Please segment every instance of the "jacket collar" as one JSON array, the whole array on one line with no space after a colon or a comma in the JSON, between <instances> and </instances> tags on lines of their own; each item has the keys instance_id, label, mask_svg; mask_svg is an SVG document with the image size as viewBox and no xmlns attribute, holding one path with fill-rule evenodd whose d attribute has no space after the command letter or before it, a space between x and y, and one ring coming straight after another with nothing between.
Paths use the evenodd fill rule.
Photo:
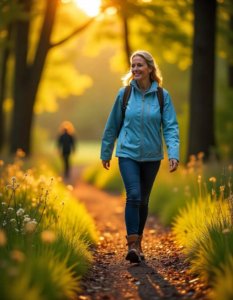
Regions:
<instances>
[{"instance_id":1,"label":"jacket collar","mask_svg":"<svg viewBox=\"0 0 233 300\"><path fill-rule=\"evenodd\" d=\"M158 87L158 85L157 81L153 81L151 86L148 92L146 93L155 92L156 92ZM133 79L130 83L130 85L134 87L139 91L140 91L140 90L137 84L136 80Z\"/></svg>"}]
</instances>

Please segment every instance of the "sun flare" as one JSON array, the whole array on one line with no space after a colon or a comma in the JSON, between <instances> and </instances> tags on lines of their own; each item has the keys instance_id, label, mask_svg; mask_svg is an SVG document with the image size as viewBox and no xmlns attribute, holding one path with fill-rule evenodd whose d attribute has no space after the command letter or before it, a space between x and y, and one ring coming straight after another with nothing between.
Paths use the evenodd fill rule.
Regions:
<instances>
[{"instance_id":1,"label":"sun flare","mask_svg":"<svg viewBox=\"0 0 233 300\"><path fill-rule=\"evenodd\" d=\"M101 0L73 0L79 8L81 8L88 16L93 17L99 14L101 4Z\"/></svg>"}]
</instances>

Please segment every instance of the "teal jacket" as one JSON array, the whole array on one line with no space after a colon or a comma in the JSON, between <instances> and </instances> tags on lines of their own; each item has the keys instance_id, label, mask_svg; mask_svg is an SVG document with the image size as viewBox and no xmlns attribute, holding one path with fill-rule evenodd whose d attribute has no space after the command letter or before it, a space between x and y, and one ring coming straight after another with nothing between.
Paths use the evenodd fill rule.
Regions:
<instances>
[{"instance_id":1,"label":"teal jacket","mask_svg":"<svg viewBox=\"0 0 233 300\"><path fill-rule=\"evenodd\" d=\"M162 133L166 143L169 159L173 158L179 160L179 133L178 124L175 112L169 93L164 88L164 105L162 117L160 111L160 107L156 93L158 85L156 81L153 82L149 91L147 91L144 97L137 85L135 79L130 82L132 86L131 94L126 109L124 122L117 141L116 154L117 157L126 157L138 161L153 161L160 160L164 158L163 150ZM121 88L118 93L107 122L102 139L101 154L101 159L107 161L111 160L115 141L116 141L122 118L122 113L123 97L125 88ZM163 129L161 132L161 124Z\"/></svg>"}]
</instances>

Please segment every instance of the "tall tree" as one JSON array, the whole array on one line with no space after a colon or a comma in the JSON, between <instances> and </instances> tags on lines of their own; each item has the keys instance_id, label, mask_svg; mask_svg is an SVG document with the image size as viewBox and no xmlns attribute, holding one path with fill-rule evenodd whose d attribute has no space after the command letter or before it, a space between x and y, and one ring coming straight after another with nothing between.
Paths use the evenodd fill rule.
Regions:
<instances>
[{"instance_id":1,"label":"tall tree","mask_svg":"<svg viewBox=\"0 0 233 300\"><path fill-rule=\"evenodd\" d=\"M214 134L214 86L215 64L215 42L216 20L216 0L210 0L206 1L200 0L194 0L194 11L195 15L194 28L193 59L191 82L190 109L190 120L189 131L188 152L188 156L201 152L205 152L205 158L208 159L212 148L216 146Z\"/></svg>"},{"instance_id":2,"label":"tall tree","mask_svg":"<svg viewBox=\"0 0 233 300\"><path fill-rule=\"evenodd\" d=\"M11 139L11 152L14 153L19 148L23 149L28 155L30 152L30 137L33 118L33 109L46 58L49 51L51 49L62 44L78 33L85 29L94 19L93 17L83 25L75 30L65 38L58 42L52 44L50 40L52 31L54 24L56 12L59 0L46 0L46 8L43 23L37 48L34 60L32 63L28 62L29 36L30 20L28 19L17 21L16 28L15 57L15 68L14 91L14 106ZM19 0L19 2L23 8L24 11L29 15L32 10L33 0Z\"/></svg>"}]
</instances>

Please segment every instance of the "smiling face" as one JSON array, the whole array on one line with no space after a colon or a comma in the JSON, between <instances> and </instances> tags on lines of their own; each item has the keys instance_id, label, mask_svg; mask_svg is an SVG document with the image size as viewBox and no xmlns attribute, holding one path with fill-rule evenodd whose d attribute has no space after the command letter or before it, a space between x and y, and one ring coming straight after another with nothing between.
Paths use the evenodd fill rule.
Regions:
<instances>
[{"instance_id":1,"label":"smiling face","mask_svg":"<svg viewBox=\"0 0 233 300\"><path fill-rule=\"evenodd\" d=\"M132 58L131 71L135 80L141 82L150 81L150 72L152 71L152 67L149 67L146 62L146 60L142 57L138 55L137 55Z\"/></svg>"}]
</instances>

